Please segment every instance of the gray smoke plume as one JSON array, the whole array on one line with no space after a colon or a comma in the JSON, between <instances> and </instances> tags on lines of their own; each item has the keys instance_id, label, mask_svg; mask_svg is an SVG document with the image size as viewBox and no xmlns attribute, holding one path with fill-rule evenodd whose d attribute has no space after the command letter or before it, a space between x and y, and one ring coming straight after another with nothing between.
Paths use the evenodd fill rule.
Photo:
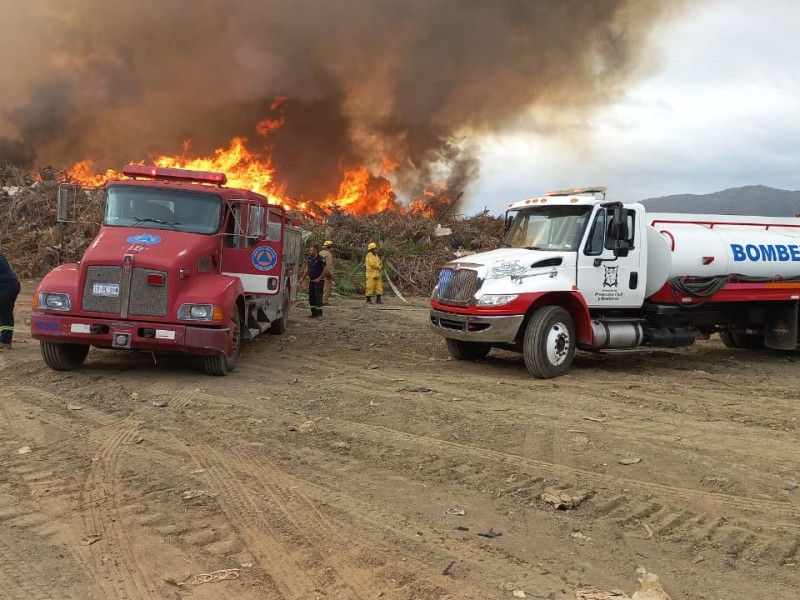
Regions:
<instances>
[{"instance_id":1,"label":"gray smoke plume","mask_svg":"<svg viewBox=\"0 0 800 600\"><path fill-rule=\"evenodd\" d=\"M385 155L398 164L393 176L400 192L414 196L432 181L442 181L453 195L460 194L477 175L476 142L481 135L509 129L522 114L541 114L543 123L562 114L587 115L620 95L640 65L649 33L676 10L677 2L652 0L211 0L0 0L3 33L0 37L0 159L28 167L50 165L60 168L90 157L100 169L119 168L129 161L180 152L185 140L190 140L193 155L207 155L236 136L248 137L248 147L269 153L289 196L316 199L337 190L343 166L365 165L377 172ZM281 117L285 125L265 137L255 132L258 121ZM277 96L286 99L275 111L269 108Z\"/></svg>"}]
</instances>

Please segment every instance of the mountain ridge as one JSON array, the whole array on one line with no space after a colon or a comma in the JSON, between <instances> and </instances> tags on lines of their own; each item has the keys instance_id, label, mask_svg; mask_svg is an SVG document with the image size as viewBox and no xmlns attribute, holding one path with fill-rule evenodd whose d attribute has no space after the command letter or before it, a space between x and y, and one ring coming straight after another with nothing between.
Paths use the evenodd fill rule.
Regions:
<instances>
[{"instance_id":1,"label":"mountain ridge","mask_svg":"<svg viewBox=\"0 0 800 600\"><path fill-rule=\"evenodd\" d=\"M678 213L742 215L792 217L800 215L800 191L785 190L758 184L726 189L706 194L678 194L641 200L649 212L669 212Z\"/></svg>"}]
</instances>

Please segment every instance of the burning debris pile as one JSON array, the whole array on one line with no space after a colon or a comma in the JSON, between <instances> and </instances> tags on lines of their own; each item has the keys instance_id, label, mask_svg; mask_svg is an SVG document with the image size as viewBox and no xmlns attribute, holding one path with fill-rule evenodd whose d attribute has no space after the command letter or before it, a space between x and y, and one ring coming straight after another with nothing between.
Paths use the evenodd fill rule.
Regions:
<instances>
[{"instance_id":1,"label":"burning debris pile","mask_svg":"<svg viewBox=\"0 0 800 600\"><path fill-rule=\"evenodd\" d=\"M421 212L406 214L399 211L388 211L357 217L336 210L326 221L307 222L304 226L312 232L311 240L321 246L326 239L334 241L338 259L333 270L339 293L360 293L364 291L364 256L369 241L376 241L388 275L404 294L429 295L436 284L441 265L458 257L477 252L495 249L499 246L503 233L504 219L481 213L470 217L445 215L441 220L436 220Z\"/></svg>"},{"instance_id":2,"label":"burning debris pile","mask_svg":"<svg viewBox=\"0 0 800 600\"><path fill-rule=\"evenodd\" d=\"M82 216L82 222L73 224L66 228L56 222L55 213L58 185L64 178L64 174L48 169L43 169L34 174L10 166L0 167L0 221L5 225L0 231L0 248L7 257L19 277L40 277L59 264L78 260L98 230L102 215L102 201L104 194L103 189L86 189L76 199L76 208Z\"/></svg>"},{"instance_id":3,"label":"burning debris pile","mask_svg":"<svg viewBox=\"0 0 800 600\"><path fill-rule=\"evenodd\" d=\"M338 258L335 270L338 293L362 293L364 284L364 254L369 241L377 241L389 275L403 293L428 295L435 284L439 266L460 255L496 248L499 244L503 226L503 219L482 214L467 218L460 215L448 215L448 206L443 199L441 203L406 209L394 205L380 212L358 215L338 206L295 206L290 215L311 233L310 243L334 240ZM105 190L101 187L84 187L76 196L75 209L81 220L63 227L56 220L55 210L59 183L74 180L71 175L47 168L34 173L7 166L0 168L0 215L5 226L0 232L0 247L20 277L38 278L60 264L77 261L98 231L102 219Z\"/></svg>"}]
</instances>

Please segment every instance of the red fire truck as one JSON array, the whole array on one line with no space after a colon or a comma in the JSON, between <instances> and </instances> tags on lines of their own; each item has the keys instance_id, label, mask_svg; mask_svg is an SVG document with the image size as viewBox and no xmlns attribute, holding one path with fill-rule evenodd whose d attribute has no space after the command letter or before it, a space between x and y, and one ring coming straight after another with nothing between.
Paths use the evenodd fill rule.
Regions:
<instances>
[{"instance_id":1,"label":"red fire truck","mask_svg":"<svg viewBox=\"0 0 800 600\"><path fill-rule=\"evenodd\" d=\"M122 170L127 178L108 182L104 217L101 229L79 262L58 266L42 280L33 299L32 336L39 340L45 363L54 370L73 370L83 365L90 347L194 354L203 356L206 373L223 376L234 370L242 340L265 333L284 334L290 307L296 295L302 249L302 231L288 222L284 207L269 203L268 198L250 191L224 187L228 178L222 173L129 165ZM65 185L59 190L58 221L69 222L70 188Z\"/></svg>"}]
</instances>

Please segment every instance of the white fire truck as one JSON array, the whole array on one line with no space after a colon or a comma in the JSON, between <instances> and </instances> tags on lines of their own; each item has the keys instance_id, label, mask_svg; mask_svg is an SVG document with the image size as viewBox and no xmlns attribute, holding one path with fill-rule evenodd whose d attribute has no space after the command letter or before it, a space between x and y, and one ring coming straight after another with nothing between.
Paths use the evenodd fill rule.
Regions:
<instances>
[{"instance_id":1,"label":"white fire truck","mask_svg":"<svg viewBox=\"0 0 800 600\"><path fill-rule=\"evenodd\" d=\"M228 177L220 173L129 165L122 172L129 178L108 182L104 219L100 230L78 263L61 265L44 277L36 291L31 322L32 336L39 340L45 364L56 370L71 370L83 365L90 347L185 353L203 356L207 373L224 376L236 367L241 341L268 331L277 335L286 332L290 304L296 297L302 249L302 231L288 222L284 209L252 191L224 187ZM58 219L69 222L69 186L59 190Z\"/></svg>"},{"instance_id":2,"label":"white fire truck","mask_svg":"<svg viewBox=\"0 0 800 600\"><path fill-rule=\"evenodd\" d=\"M450 354L458 360L479 360L496 347L521 352L529 372L537 378L554 378L569 371L576 349L598 352L628 352L644 348L686 346L717 332L728 347L795 350L798 344L798 302L800 298L800 223L799 219L685 214L648 214L643 204L606 201L605 187L558 191L510 205L507 212L507 232L501 249L468 256L444 265L431 299L430 324L433 330L445 337Z\"/></svg>"}]
</instances>

